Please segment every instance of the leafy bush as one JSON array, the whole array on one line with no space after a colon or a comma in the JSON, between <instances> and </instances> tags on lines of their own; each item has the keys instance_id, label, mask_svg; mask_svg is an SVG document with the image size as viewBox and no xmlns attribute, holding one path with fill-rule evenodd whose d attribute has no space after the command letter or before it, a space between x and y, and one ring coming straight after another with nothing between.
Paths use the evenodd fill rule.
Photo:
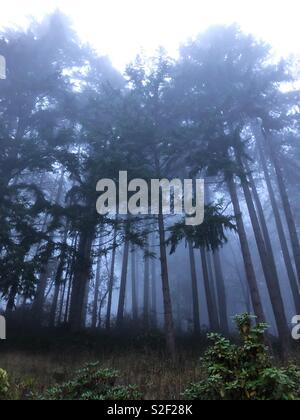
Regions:
<instances>
[{"instance_id":1,"label":"leafy bush","mask_svg":"<svg viewBox=\"0 0 300 420\"><path fill-rule=\"evenodd\" d=\"M7 372L1 369L0 370L0 399L4 399L7 395L9 390L9 383L8 376Z\"/></svg>"},{"instance_id":2,"label":"leafy bush","mask_svg":"<svg viewBox=\"0 0 300 420\"><path fill-rule=\"evenodd\" d=\"M217 334L210 334L208 338L212 341L212 345L206 353L202 362L206 378L201 382L191 385L184 395L186 399L195 400L295 400L300 398L300 371L295 367L280 368L275 366L264 342L264 335L267 326L262 323L253 328L251 316L246 314L236 317L236 322L242 341L240 346L234 345L228 340Z\"/></svg>"},{"instance_id":3,"label":"leafy bush","mask_svg":"<svg viewBox=\"0 0 300 420\"><path fill-rule=\"evenodd\" d=\"M137 400L142 398L135 386L117 386L116 383L118 379L118 372L110 369L102 369L99 363L93 363L85 366L80 370L76 372L74 379L61 385L59 385L48 390L41 398L45 400Z\"/></svg>"}]
</instances>

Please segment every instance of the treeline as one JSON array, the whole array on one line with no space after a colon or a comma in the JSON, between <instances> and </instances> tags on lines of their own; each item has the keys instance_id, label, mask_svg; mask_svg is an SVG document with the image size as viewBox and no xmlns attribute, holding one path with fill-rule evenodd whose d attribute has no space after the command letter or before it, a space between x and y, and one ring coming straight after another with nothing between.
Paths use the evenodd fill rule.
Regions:
<instances>
[{"instance_id":1,"label":"treeline","mask_svg":"<svg viewBox=\"0 0 300 420\"><path fill-rule=\"evenodd\" d=\"M300 315L300 250L298 230L299 132L299 93L295 87L295 62L274 60L268 46L241 32L238 27L215 27L181 47L178 59L171 59L162 49L152 58L139 56L122 75L111 66L110 62L79 41L66 20L59 12L40 24L33 24L28 31L9 30L0 35L0 52L7 60L7 79L0 82L0 287L7 317L24 309L30 312L34 325L69 325L74 332L88 326L92 328L122 328L127 316L147 329L158 327L160 299L163 307L163 318L168 351L175 356L175 314L192 318L192 327L195 335L201 332L201 306L206 305L210 330L228 333L230 328L228 303L230 295L237 293L226 275L228 268L223 256L222 245L238 236L240 246L233 249L231 260L239 275L246 307L263 323L271 311L282 346L287 347L290 340L288 313L290 304ZM121 170L127 170L129 179L194 178L204 177L206 181L205 222L199 227L186 227L184 221L166 217L161 210L159 216L101 217L96 212L96 185L99 179L108 178L117 182ZM171 268L168 254L179 252L185 244L191 269L177 287L170 277ZM205 296L199 294L198 261L200 259ZM174 307L190 291L183 308ZM241 256L243 267L236 262Z\"/></svg>"}]
</instances>

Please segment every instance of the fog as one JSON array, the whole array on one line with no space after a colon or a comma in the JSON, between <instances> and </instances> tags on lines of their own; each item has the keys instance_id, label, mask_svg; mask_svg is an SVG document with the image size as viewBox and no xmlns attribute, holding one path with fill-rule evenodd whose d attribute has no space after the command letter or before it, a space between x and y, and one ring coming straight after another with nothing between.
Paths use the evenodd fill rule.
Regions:
<instances>
[{"instance_id":1,"label":"fog","mask_svg":"<svg viewBox=\"0 0 300 420\"><path fill-rule=\"evenodd\" d=\"M88 0L83 2L67 0L28 0L24 1L12 0L2 5L0 19L0 27L17 26L27 27L32 17L40 20L47 14L58 8L70 18L76 31L82 40L88 42L103 55L108 55L116 67L122 71L141 49L148 55L153 53L157 47L162 46L172 55L178 55L178 48L181 43L203 31L213 25L238 23L244 31L249 32L271 44L276 55L285 56L290 54L299 55L300 51L299 41L300 31L298 20L300 9L299 0L274 1L271 9L268 1L250 0L213 0L208 2L204 0L155 0L151 1L145 0Z\"/></svg>"},{"instance_id":2,"label":"fog","mask_svg":"<svg viewBox=\"0 0 300 420\"><path fill-rule=\"evenodd\" d=\"M68 399L138 398L134 388L120 388L116 372L106 371L120 366L129 381L135 371L147 398L180 398L198 373L199 356L205 354L203 380L184 395L198 400L211 395L216 399L269 399L274 390L282 390L276 381L285 382L280 399L297 399L299 391L297 367L277 369L271 355L281 362L300 360L294 321L300 313L300 164L300 97L298 1L269 3L238 1L87 1L83 3L66 1L11 2L1 7L0 29L0 127L0 322L9 339L0 349L5 371L0 371L0 398L10 390L6 371L12 372L10 352L20 352L20 365L38 355L42 360L38 375L57 357L62 357L44 384L37 381L39 390L24 390L25 397L39 395L53 382L50 376L67 379L74 363L91 362L75 381L48 391L58 399L74 386ZM89 385L110 382L94 395ZM16 382L14 393L22 399L21 386ZM88 389L77 389L83 379ZM144 388L148 374L150 391ZM102 379L88 381L90 374Z\"/></svg>"}]
</instances>

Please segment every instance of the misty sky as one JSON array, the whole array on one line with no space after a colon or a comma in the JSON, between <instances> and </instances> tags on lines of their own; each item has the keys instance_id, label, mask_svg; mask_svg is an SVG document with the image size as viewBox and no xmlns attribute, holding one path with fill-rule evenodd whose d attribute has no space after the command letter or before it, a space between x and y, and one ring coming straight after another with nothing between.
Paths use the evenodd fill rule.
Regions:
<instances>
[{"instance_id":1,"label":"misty sky","mask_svg":"<svg viewBox=\"0 0 300 420\"><path fill-rule=\"evenodd\" d=\"M141 48L147 53L151 53L160 45L164 46L171 54L175 54L180 43L188 38L193 36L213 24L238 22L244 30L252 33L272 44L278 54L286 56L291 53L300 55L300 0L142 0L2 0L0 10L0 27L15 26L27 26L30 16L40 19L47 13L58 8L71 17L75 28L83 40L88 41L102 54L109 55L114 65L121 69L134 58Z\"/></svg>"}]
</instances>

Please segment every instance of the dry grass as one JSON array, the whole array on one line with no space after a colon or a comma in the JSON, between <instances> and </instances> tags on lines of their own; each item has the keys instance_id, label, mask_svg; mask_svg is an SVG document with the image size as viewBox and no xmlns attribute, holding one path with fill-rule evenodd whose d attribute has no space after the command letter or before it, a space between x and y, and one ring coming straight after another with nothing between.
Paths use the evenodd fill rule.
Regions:
<instances>
[{"instance_id":1,"label":"dry grass","mask_svg":"<svg viewBox=\"0 0 300 420\"><path fill-rule=\"evenodd\" d=\"M10 399L28 399L32 393L40 393L56 383L60 383L71 377L75 369L89 362L99 360L104 367L116 369L120 372L120 383L125 385L136 384L146 400L169 400L180 399L182 393L190 383L200 378L199 361L195 358L191 358L182 354L178 365L171 364L155 351L149 352L120 352L116 354L101 354L97 356L92 352L78 353L42 354L16 351L0 353L0 367L8 372L12 386Z\"/></svg>"},{"instance_id":2,"label":"dry grass","mask_svg":"<svg viewBox=\"0 0 300 420\"><path fill-rule=\"evenodd\" d=\"M201 380L201 373L199 359L205 350L207 343L205 338L187 338L179 342L179 355L177 364L172 364L163 352L164 342L159 335L148 336L126 333L122 335L99 335L87 334L76 336L70 335L64 331L43 331L39 335L19 334L5 344L0 346L0 367L8 372L10 378L11 388L10 400L29 399L34 395L40 394L53 385L62 383L74 376L74 371L90 362L100 362L103 367L115 369L120 372L120 385L137 385L145 400L179 400L189 384ZM296 346L290 359L300 367L299 348Z\"/></svg>"}]
</instances>

